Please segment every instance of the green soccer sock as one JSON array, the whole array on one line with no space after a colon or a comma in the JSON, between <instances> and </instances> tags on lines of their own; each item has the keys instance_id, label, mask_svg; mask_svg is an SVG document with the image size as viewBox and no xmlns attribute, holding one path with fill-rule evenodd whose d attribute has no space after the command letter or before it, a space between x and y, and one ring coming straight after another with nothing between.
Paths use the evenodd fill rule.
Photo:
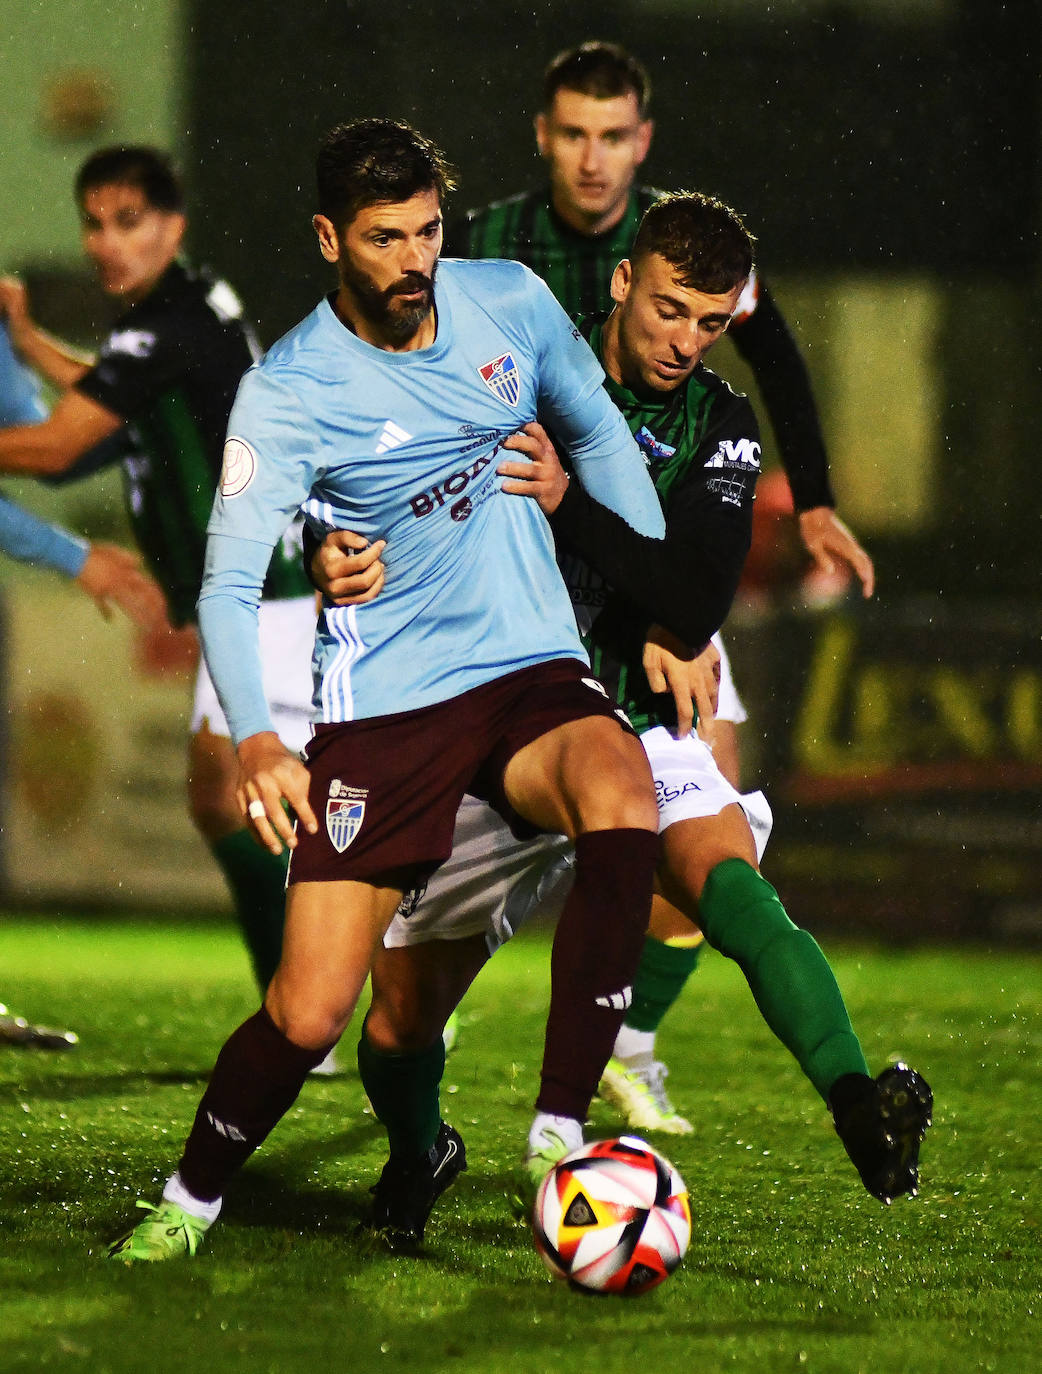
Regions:
<instances>
[{"instance_id":1,"label":"green soccer sock","mask_svg":"<svg viewBox=\"0 0 1042 1374\"><path fill-rule=\"evenodd\" d=\"M702 947L701 943L680 945L667 944L648 935L645 939L633 987L633 999L624 1021L625 1027L646 1032L655 1032L670 1008L680 995L688 978L697 966Z\"/></svg>"},{"instance_id":2,"label":"green soccer sock","mask_svg":"<svg viewBox=\"0 0 1042 1374\"><path fill-rule=\"evenodd\" d=\"M847 1073L868 1074L868 1068L832 971L813 936L792 924L774 888L744 860L733 858L716 865L709 874L700 903L702 930L711 946L739 964L767 1025L797 1059L804 1073L824 1099L837 1079Z\"/></svg>"},{"instance_id":3,"label":"green soccer sock","mask_svg":"<svg viewBox=\"0 0 1042 1374\"><path fill-rule=\"evenodd\" d=\"M364 1024L358 1046L358 1065L361 1081L375 1114L387 1131L390 1155L412 1160L427 1151L434 1143L441 1119L439 1090L445 1062L444 1044L440 1034L432 1046L422 1051L405 1053L387 1053L375 1049L369 1041Z\"/></svg>"},{"instance_id":4,"label":"green soccer sock","mask_svg":"<svg viewBox=\"0 0 1042 1374\"><path fill-rule=\"evenodd\" d=\"M249 953L255 976L262 993L266 990L280 961L285 907L285 888L288 853L276 856L259 846L244 827L213 842L210 846L231 890L237 916Z\"/></svg>"}]
</instances>

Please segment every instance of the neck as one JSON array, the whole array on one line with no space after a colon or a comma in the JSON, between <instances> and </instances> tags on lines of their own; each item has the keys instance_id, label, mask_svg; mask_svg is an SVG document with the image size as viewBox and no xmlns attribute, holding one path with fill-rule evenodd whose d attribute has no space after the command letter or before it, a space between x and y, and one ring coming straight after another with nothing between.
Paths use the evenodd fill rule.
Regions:
<instances>
[{"instance_id":1,"label":"neck","mask_svg":"<svg viewBox=\"0 0 1042 1374\"><path fill-rule=\"evenodd\" d=\"M602 327L601 362L608 377L617 384L628 385L622 375L620 363L619 332L619 310L616 305Z\"/></svg>"},{"instance_id":2,"label":"neck","mask_svg":"<svg viewBox=\"0 0 1042 1374\"><path fill-rule=\"evenodd\" d=\"M625 215L629 200L628 194L617 207L614 207L600 215L585 213L570 205L562 204L556 192L551 191L551 202L556 213L568 226L584 236L593 237L604 233L614 228Z\"/></svg>"},{"instance_id":3,"label":"neck","mask_svg":"<svg viewBox=\"0 0 1042 1374\"><path fill-rule=\"evenodd\" d=\"M399 352L418 351L428 347L435 341L437 330L436 312L433 305L411 334L405 339L382 323L371 319L360 309L358 301L342 283L332 302L334 311L341 323L362 341L383 351Z\"/></svg>"}]
</instances>

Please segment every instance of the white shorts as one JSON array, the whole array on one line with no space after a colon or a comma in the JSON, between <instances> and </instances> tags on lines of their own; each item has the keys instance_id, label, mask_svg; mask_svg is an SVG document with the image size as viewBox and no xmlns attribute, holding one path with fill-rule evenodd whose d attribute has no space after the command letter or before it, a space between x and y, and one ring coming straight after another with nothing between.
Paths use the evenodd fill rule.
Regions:
<instances>
[{"instance_id":1,"label":"white shorts","mask_svg":"<svg viewBox=\"0 0 1042 1374\"><path fill-rule=\"evenodd\" d=\"M729 659L721 636L719 632L712 637L712 642L720 654L720 675L718 705L715 719L740 724L747 720L747 713L737 691L733 678Z\"/></svg>"},{"instance_id":2,"label":"white shorts","mask_svg":"<svg viewBox=\"0 0 1042 1374\"><path fill-rule=\"evenodd\" d=\"M525 841L517 840L500 817L489 805L467 796L457 815L452 856L434 873L425 888L408 893L384 938L385 946L396 947L484 934L490 955L535 913L556 918L570 889L573 865L572 845L563 837L544 835ZM729 804L741 804L752 829L758 860L762 855L773 823L769 806L762 793L740 795L721 774L708 747L694 734L678 741L665 727L656 727L641 737L655 780L660 833L680 821L716 815Z\"/></svg>"},{"instance_id":3,"label":"white shorts","mask_svg":"<svg viewBox=\"0 0 1042 1374\"><path fill-rule=\"evenodd\" d=\"M317 617L314 595L261 602L258 613L258 631L264 690L276 732L289 750L300 753L312 735L312 702L313 684L311 668ZM230 732L205 663L201 660L196 681L191 726L193 736L205 724L213 734L228 737Z\"/></svg>"}]
</instances>

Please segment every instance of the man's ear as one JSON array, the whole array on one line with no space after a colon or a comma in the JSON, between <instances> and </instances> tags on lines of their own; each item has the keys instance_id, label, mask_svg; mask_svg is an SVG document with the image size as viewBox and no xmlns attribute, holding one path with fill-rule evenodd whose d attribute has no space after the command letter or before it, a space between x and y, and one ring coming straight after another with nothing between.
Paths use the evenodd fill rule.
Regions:
<instances>
[{"instance_id":1,"label":"man's ear","mask_svg":"<svg viewBox=\"0 0 1042 1374\"><path fill-rule=\"evenodd\" d=\"M613 300L620 305L624 302L629 293L632 282L633 274L632 262L628 259L623 259L617 265L611 278L610 291Z\"/></svg>"},{"instance_id":2,"label":"man's ear","mask_svg":"<svg viewBox=\"0 0 1042 1374\"><path fill-rule=\"evenodd\" d=\"M642 119L637 128L637 167L641 164L648 155L648 150L651 146L651 137L655 130L655 121L651 119Z\"/></svg>"},{"instance_id":3,"label":"man's ear","mask_svg":"<svg viewBox=\"0 0 1042 1374\"><path fill-rule=\"evenodd\" d=\"M333 264L338 262L340 254L339 236L333 222L327 217L320 214L315 214L312 222L319 241L320 250L325 260Z\"/></svg>"},{"instance_id":4,"label":"man's ear","mask_svg":"<svg viewBox=\"0 0 1042 1374\"><path fill-rule=\"evenodd\" d=\"M544 113L541 112L536 115L534 122L535 135L538 150L541 156L547 157L547 121Z\"/></svg>"}]
</instances>

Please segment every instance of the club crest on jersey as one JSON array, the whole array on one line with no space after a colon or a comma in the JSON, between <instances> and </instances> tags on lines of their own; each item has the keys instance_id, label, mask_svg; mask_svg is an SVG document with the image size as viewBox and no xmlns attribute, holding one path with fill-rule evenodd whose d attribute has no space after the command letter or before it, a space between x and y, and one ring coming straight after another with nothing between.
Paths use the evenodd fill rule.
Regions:
<instances>
[{"instance_id":1,"label":"club crest on jersey","mask_svg":"<svg viewBox=\"0 0 1042 1374\"><path fill-rule=\"evenodd\" d=\"M358 835L364 820L368 790L347 786L338 779L333 779L330 784L325 817L327 834L335 850L342 854Z\"/></svg>"},{"instance_id":2,"label":"club crest on jersey","mask_svg":"<svg viewBox=\"0 0 1042 1374\"><path fill-rule=\"evenodd\" d=\"M484 383L493 394L513 408L517 408L520 392L520 377L518 368L511 352L507 352L479 367L478 371Z\"/></svg>"},{"instance_id":3,"label":"club crest on jersey","mask_svg":"<svg viewBox=\"0 0 1042 1374\"><path fill-rule=\"evenodd\" d=\"M676 454L676 448L660 441L646 426L642 426L634 435L636 443L651 464L663 464Z\"/></svg>"},{"instance_id":4,"label":"club crest on jersey","mask_svg":"<svg viewBox=\"0 0 1042 1374\"><path fill-rule=\"evenodd\" d=\"M235 437L229 437L224 445L220 493L226 500L239 495L246 490L254 478L257 468L257 460L255 452L246 441Z\"/></svg>"}]
</instances>

